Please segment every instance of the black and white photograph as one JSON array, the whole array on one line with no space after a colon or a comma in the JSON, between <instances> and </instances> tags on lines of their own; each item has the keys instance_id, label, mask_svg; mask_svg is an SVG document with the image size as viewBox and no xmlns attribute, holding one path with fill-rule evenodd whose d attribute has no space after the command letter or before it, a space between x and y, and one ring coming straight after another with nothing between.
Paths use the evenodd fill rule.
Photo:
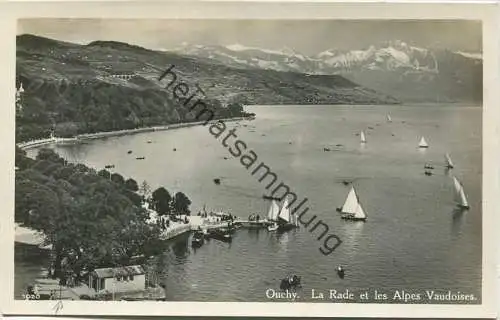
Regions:
<instances>
[{"instance_id":1,"label":"black and white photograph","mask_svg":"<svg viewBox=\"0 0 500 320\"><path fill-rule=\"evenodd\" d=\"M13 235L13 299L34 304L48 301L64 312L64 304L74 301L138 305L142 302L161 304L177 302L221 302L316 305L333 308L338 305L456 305L481 306L484 302L484 162L484 84L483 22L478 19L266 19L82 18L70 17L17 18L15 39L15 106L15 143Z\"/></svg>"}]
</instances>

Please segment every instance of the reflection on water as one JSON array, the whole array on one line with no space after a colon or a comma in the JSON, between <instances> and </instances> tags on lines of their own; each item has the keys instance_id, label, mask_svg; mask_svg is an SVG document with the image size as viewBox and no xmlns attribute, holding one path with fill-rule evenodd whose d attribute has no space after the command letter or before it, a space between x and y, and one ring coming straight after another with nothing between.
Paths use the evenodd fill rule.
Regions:
<instances>
[{"instance_id":1,"label":"reflection on water","mask_svg":"<svg viewBox=\"0 0 500 320\"><path fill-rule=\"evenodd\" d=\"M452 235L456 237L460 235L465 224L465 222L468 210L459 208L454 208L452 212L452 217L451 222L452 220L451 227Z\"/></svg>"},{"instance_id":2,"label":"reflection on water","mask_svg":"<svg viewBox=\"0 0 500 320\"><path fill-rule=\"evenodd\" d=\"M427 152L427 148L418 148L418 151L420 155L425 155Z\"/></svg>"},{"instance_id":3,"label":"reflection on water","mask_svg":"<svg viewBox=\"0 0 500 320\"><path fill-rule=\"evenodd\" d=\"M181 262L185 261L189 253L189 237L188 233L183 235L179 236L171 247L174 254L177 259L177 261Z\"/></svg>"},{"instance_id":4,"label":"reflection on water","mask_svg":"<svg viewBox=\"0 0 500 320\"><path fill-rule=\"evenodd\" d=\"M358 253L359 247L359 241L358 243L359 238L362 234L365 222L359 221L346 221L346 224L344 228L345 231L342 239L343 243L342 242L343 249L346 253L345 261L353 261Z\"/></svg>"}]
</instances>

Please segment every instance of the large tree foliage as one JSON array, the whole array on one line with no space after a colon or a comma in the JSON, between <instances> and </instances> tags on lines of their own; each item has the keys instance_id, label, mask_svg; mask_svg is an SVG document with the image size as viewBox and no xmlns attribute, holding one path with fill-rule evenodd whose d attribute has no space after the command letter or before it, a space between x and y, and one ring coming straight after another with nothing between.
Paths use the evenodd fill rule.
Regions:
<instances>
[{"instance_id":1,"label":"large tree foliage","mask_svg":"<svg viewBox=\"0 0 500 320\"><path fill-rule=\"evenodd\" d=\"M15 221L44 233L48 244L53 246L55 257L55 276L60 277L64 271L63 266L80 276L96 267L127 264L132 256L151 253L151 248L158 248L159 228L146 222L148 215L141 207L141 198L138 194L119 185L115 175L115 181L110 181L108 177L85 166L68 164L52 150L43 149L29 167L24 168L20 165L29 163L22 151L16 149L16 165L21 168L16 172L15 189Z\"/></svg>"},{"instance_id":2,"label":"large tree foliage","mask_svg":"<svg viewBox=\"0 0 500 320\"><path fill-rule=\"evenodd\" d=\"M161 215L167 215L171 214L171 210L172 198L170 194L164 187L161 187L157 189L152 193L152 198L151 198L154 210L155 210Z\"/></svg>"},{"instance_id":3,"label":"large tree foliage","mask_svg":"<svg viewBox=\"0 0 500 320\"><path fill-rule=\"evenodd\" d=\"M190 213L189 207L191 203L189 199L185 194L181 192L177 192L174 197L172 205L173 210L175 214L185 214L189 215Z\"/></svg>"}]
</instances>

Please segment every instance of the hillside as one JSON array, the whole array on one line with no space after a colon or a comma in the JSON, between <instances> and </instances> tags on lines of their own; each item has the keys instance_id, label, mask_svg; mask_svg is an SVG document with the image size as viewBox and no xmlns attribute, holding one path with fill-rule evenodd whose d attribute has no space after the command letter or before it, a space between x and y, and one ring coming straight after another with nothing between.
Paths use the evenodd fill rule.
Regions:
<instances>
[{"instance_id":1,"label":"hillside","mask_svg":"<svg viewBox=\"0 0 500 320\"><path fill-rule=\"evenodd\" d=\"M339 75L309 75L293 72L254 69L250 70L234 68L193 57L187 57L180 54L149 50L141 47L112 41L96 41L84 46L31 35L17 36L17 88L22 83L25 90L17 114L17 140L45 137L54 125L58 135L69 136L79 133L114 130L194 120L195 114L176 101L170 90L166 90L167 78L161 83L157 80L162 72L172 65L179 81L183 81L193 88L198 84L206 94L204 100L210 102L218 117L241 116L244 112L233 104L363 104L398 103L396 99L361 86ZM111 73L133 75L132 79L127 80L110 77Z\"/></svg>"},{"instance_id":2,"label":"hillside","mask_svg":"<svg viewBox=\"0 0 500 320\"><path fill-rule=\"evenodd\" d=\"M288 48L280 50L271 50L264 48L247 47L242 45L215 46L206 46L186 44L171 51L204 59L208 61L216 61L225 65L243 69L262 69L324 75L339 74L354 82L384 93L406 102L475 102L480 103L482 99L482 59L481 54L472 54L463 52L412 46L402 41L397 40L391 42L376 44L369 47L355 50L345 50L329 49L310 56L304 55Z\"/></svg>"}]
</instances>

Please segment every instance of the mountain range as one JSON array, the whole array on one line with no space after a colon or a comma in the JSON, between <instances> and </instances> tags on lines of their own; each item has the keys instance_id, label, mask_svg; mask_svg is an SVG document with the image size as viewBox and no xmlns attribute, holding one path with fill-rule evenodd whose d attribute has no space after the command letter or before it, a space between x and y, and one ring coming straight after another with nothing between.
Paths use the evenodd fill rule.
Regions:
<instances>
[{"instance_id":1,"label":"mountain range","mask_svg":"<svg viewBox=\"0 0 500 320\"><path fill-rule=\"evenodd\" d=\"M16 114L17 139L22 140L46 136L48 131L55 125L57 135L66 136L82 133L125 129L169 123L194 121L195 115L173 98L171 88L167 91L165 82L157 81L161 74L172 65L177 78L192 87L199 85L205 93L205 97L215 109L219 117L242 116L233 112L236 108L227 108L232 104L388 104L400 103L397 99L358 84L340 75L324 75L306 74L295 71L279 71L260 68L237 68L214 60L177 53L157 51L125 43L112 41L95 41L85 45L65 42L27 34L17 36L16 75L16 88L23 84L24 92ZM127 74L129 78L113 77Z\"/></svg>"},{"instance_id":2,"label":"mountain range","mask_svg":"<svg viewBox=\"0 0 500 320\"><path fill-rule=\"evenodd\" d=\"M482 54L412 46L403 41L396 40L357 50L342 50L330 49L308 56L289 48L273 50L251 47L238 44L224 46L220 45L194 45L186 43L169 51L201 58L205 61L214 61L231 67L243 69L261 69L303 73L311 75L340 75L356 83L408 102L467 102L478 103L482 102Z\"/></svg>"}]
</instances>

